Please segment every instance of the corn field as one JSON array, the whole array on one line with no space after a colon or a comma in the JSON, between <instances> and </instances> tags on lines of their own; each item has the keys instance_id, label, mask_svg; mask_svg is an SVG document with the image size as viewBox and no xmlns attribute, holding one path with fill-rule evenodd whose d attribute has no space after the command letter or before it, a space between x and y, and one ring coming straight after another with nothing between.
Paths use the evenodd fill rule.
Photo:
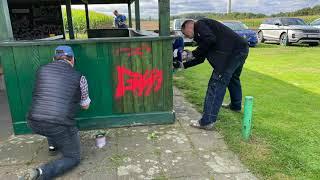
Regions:
<instances>
[{"instance_id":1,"label":"corn field","mask_svg":"<svg viewBox=\"0 0 320 180\"><path fill-rule=\"evenodd\" d=\"M98 13L93 11L89 11L90 27L92 29L97 29L108 28L112 27L114 19L112 16L104 15L106 14ZM72 17L75 34L84 34L86 31L86 18L85 11L83 10L72 9ZM67 20L66 9L64 8L62 8L63 19L64 23L65 30L68 30L68 25Z\"/></svg>"}]
</instances>

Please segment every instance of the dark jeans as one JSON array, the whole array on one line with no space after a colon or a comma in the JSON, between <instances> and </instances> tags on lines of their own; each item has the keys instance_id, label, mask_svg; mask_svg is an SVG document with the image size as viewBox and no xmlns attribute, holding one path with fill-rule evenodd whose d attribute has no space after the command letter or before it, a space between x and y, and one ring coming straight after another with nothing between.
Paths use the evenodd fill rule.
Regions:
<instances>
[{"instance_id":1,"label":"dark jeans","mask_svg":"<svg viewBox=\"0 0 320 180\"><path fill-rule=\"evenodd\" d=\"M204 105L203 115L199 123L203 126L216 122L217 116L220 109L226 92L226 88L228 87L230 93L231 103L231 108L235 110L241 110L242 94L240 79L241 72L246 59L247 58L249 49L246 48L241 50L235 51L231 57L232 59L226 70L222 73L217 72L213 72L209 81L206 95Z\"/></svg>"},{"instance_id":2,"label":"dark jeans","mask_svg":"<svg viewBox=\"0 0 320 180\"><path fill-rule=\"evenodd\" d=\"M80 163L80 141L79 132L77 127L64 126L54 124L37 122L33 121L29 121L29 126L33 131L33 132L47 137L49 145L53 145L62 153L63 157L60 159L55 160L44 165L39 168L44 172L40 179L47 180L60 175L76 166Z\"/></svg>"}]
</instances>

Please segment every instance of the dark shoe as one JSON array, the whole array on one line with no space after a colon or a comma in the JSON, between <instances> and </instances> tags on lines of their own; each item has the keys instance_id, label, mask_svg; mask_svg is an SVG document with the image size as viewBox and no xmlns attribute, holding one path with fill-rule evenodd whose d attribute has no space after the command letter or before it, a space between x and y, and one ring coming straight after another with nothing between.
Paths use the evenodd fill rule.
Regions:
<instances>
[{"instance_id":1,"label":"dark shoe","mask_svg":"<svg viewBox=\"0 0 320 180\"><path fill-rule=\"evenodd\" d=\"M40 173L38 169L29 169L27 173L22 177L17 178L20 180L39 180L40 178Z\"/></svg>"},{"instance_id":2,"label":"dark shoe","mask_svg":"<svg viewBox=\"0 0 320 180\"><path fill-rule=\"evenodd\" d=\"M56 149L54 146L49 146L48 153L49 151L49 156L56 156L58 153L57 147Z\"/></svg>"},{"instance_id":3,"label":"dark shoe","mask_svg":"<svg viewBox=\"0 0 320 180\"><path fill-rule=\"evenodd\" d=\"M231 108L231 104L222 104L222 107L229 110L236 112L241 112L241 110L236 110Z\"/></svg>"},{"instance_id":4,"label":"dark shoe","mask_svg":"<svg viewBox=\"0 0 320 180\"><path fill-rule=\"evenodd\" d=\"M204 126L201 126L199 122L191 122L190 125L192 127L200 129L209 130L213 130L214 128L214 123L209 124Z\"/></svg>"}]
</instances>

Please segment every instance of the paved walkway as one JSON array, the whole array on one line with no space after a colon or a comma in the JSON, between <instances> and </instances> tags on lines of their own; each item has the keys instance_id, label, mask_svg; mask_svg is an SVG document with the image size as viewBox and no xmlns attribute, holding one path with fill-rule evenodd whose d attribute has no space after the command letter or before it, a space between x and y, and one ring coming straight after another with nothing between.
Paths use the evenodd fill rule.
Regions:
<instances>
[{"instance_id":1,"label":"paved walkway","mask_svg":"<svg viewBox=\"0 0 320 180\"><path fill-rule=\"evenodd\" d=\"M230 179L257 179L249 171L248 169L241 164L236 155L229 150L224 142L223 138L217 131L204 131L191 128L188 125L191 120L196 120L200 118L200 114L188 103L185 100L179 91L175 89L174 101L177 118L177 122L171 125L167 125L110 129L108 135L109 139L109 143L106 147L99 149L94 146L95 142L93 136L96 131L91 131L81 132L82 150L83 152L81 164L76 168L58 179L82 179L87 180L91 179L95 180L104 179L117 180L151 179L208 180L215 179L219 180ZM27 136L12 136L0 143L0 179L17 179L17 176L21 175L29 168L34 167L53 158L47 155L47 148L46 141L43 137L35 135L29 135Z\"/></svg>"}]
</instances>

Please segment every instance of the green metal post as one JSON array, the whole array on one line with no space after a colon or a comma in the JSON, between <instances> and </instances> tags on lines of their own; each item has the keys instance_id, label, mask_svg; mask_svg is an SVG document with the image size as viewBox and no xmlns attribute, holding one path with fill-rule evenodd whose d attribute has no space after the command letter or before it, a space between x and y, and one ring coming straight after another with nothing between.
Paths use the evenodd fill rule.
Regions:
<instances>
[{"instance_id":1,"label":"green metal post","mask_svg":"<svg viewBox=\"0 0 320 180\"><path fill-rule=\"evenodd\" d=\"M131 6L131 2L129 2L128 5L128 15L129 23L129 27L132 28L132 15Z\"/></svg>"},{"instance_id":2,"label":"green metal post","mask_svg":"<svg viewBox=\"0 0 320 180\"><path fill-rule=\"evenodd\" d=\"M86 20L87 31L89 28L90 30L90 23L89 16L88 5L86 2L85 6Z\"/></svg>"},{"instance_id":3,"label":"green metal post","mask_svg":"<svg viewBox=\"0 0 320 180\"><path fill-rule=\"evenodd\" d=\"M247 96L245 97L244 110L244 115L242 125L242 136L244 141L248 141L250 137L251 133L252 123L252 119L253 101L253 97L251 96Z\"/></svg>"},{"instance_id":4,"label":"green metal post","mask_svg":"<svg viewBox=\"0 0 320 180\"><path fill-rule=\"evenodd\" d=\"M69 35L70 39L74 39L74 35L73 24L72 19L71 4L71 0L66 0L66 7L67 17L68 25Z\"/></svg>"},{"instance_id":5,"label":"green metal post","mask_svg":"<svg viewBox=\"0 0 320 180\"><path fill-rule=\"evenodd\" d=\"M0 41L5 40L12 40L13 38L13 34L11 24L9 11L8 6L7 0L1 0L0 5Z\"/></svg>"},{"instance_id":6,"label":"green metal post","mask_svg":"<svg viewBox=\"0 0 320 180\"><path fill-rule=\"evenodd\" d=\"M135 0L135 18L136 26L136 30L139 30L137 31L141 30L140 25L140 9L139 0Z\"/></svg>"},{"instance_id":7,"label":"green metal post","mask_svg":"<svg viewBox=\"0 0 320 180\"><path fill-rule=\"evenodd\" d=\"M169 36L170 34L170 0L158 0L159 6L159 35L162 36Z\"/></svg>"}]
</instances>

